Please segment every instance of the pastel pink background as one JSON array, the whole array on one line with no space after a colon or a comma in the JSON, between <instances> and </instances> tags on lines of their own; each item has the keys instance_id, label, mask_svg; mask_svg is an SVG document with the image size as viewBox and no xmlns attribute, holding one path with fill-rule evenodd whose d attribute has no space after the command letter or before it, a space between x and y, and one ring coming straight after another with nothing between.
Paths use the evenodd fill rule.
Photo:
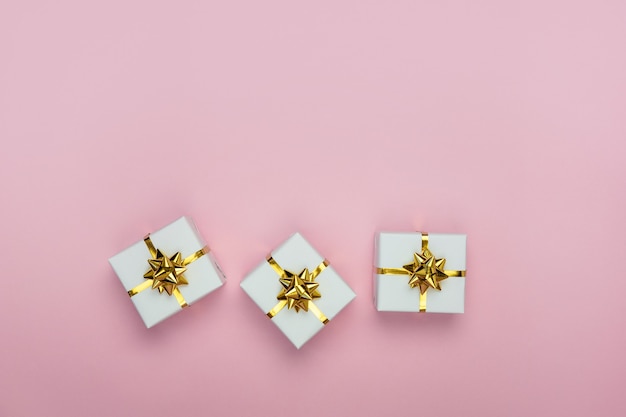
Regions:
<instances>
[{"instance_id":1,"label":"pastel pink background","mask_svg":"<svg viewBox=\"0 0 626 417\"><path fill-rule=\"evenodd\" d=\"M626 3L619 1L330 1L310 2L288 1L130 1L3 1L0 5L0 166L2 201L0 246L4 262L1 275L0 416L312 416L353 415L436 416L625 415L626 355L625 305L626 195ZM230 279L223 288L153 329L146 330L106 259L183 214L192 215ZM416 230L468 233L467 312L463 315L381 314L373 309L371 283L373 240L376 230ZM302 232L333 264L358 295L355 301L298 352L240 289L240 280L275 246L296 230Z\"/></svg>"}]
</instances>

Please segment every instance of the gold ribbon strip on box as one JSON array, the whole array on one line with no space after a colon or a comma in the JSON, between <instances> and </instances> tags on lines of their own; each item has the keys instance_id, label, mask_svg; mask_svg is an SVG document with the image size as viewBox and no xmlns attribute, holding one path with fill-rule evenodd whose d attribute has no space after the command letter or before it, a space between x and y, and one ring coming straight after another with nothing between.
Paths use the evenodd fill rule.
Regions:
<instances>
[{"instance_id":1,"label":"gold ribbon strip on box","mask_svg":"<svg viewBox=\"0 0 626 417\"><path fill-rule=\"evenodd\" d=\"M160 250L155 247L151 240L149 234L143 239L152 257L148 261L150 268L144 275L145 281L128 291L129 296L131 297L149 288L157 290L161 293L165 292L170 296L174 296L182 309L189 306L178 288L179 286L188 285L188 282L183 274L187 271L187 266L209 252L209 248L206 246L187 257L183 258L181 252L176 252L173 256L169 257Z\"/></svg>"},{"instance_id":2,"label":"gold ribbon strip on box","mask_svg":"<svg viewBox=\"0 0 626 417\"><path fill-rule=\"evenodd\" d=\"M411 288L419 287L420 292L419 309L420 312L426 312L427 306L427 293L428 289L432 288L439 291L441 290L440 282L450 277L465 277L467 271L449 270L444 270L446 258L436 258L430 251L428 247L429 238L427 233L422 233L422 247L421 253L414 253L412 263L405 265L401 268L376 268L376 273L382 275L406 275L410 276L408 284Z\"/></svg>"},{"instance_id":3,"label":"gold ribbon strip on box","mask_svg":"<svg viewBox=\"0 0 626 417\"><path fill-rule=\"evenodd\" d=\"M313 300L322 297L318 290L319 284L315 280L319 274L330 264L325 258L312 272L305 268L298 275L292 272L284 269L269 255L266 260L279 277L279 281L283 287L277 296L278 302L266 315L271 319L286 306L289 309L294 309L297 313L301 310L313 313L317 319L325 325L330 321L314 303Z\"/></svg>"}]
</instances>

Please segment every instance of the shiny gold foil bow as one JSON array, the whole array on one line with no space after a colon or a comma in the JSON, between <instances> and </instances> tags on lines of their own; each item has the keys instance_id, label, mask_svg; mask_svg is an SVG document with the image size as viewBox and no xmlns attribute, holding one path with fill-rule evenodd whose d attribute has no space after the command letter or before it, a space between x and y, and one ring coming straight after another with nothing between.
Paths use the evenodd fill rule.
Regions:
<instances>
[{"instance_id":1,"label":"shiny gold foil bow","mask_svg":"<svg viewBox=\"0 0 626 417\"><path fill-rule=\"evenodd\" d=\"M147 280L128 291L129 296L132 297L142 291L149 288L156 290L160 293L164 292L175 297L182 309L188 306L188 305L178 288L179 286L188 285L188 282L183 274L187 271L187 266L209 252L209 248L206 246L187 257L183 259L181 252L176 252L173 256L169 257L160 250L155 248L151 240L149 234L143 239L152 257L148 261L150 269L142 276Z\"/></svg>"},{"instance_id":2,"label":"shiny gold foil bow","mask_svg":"<svg viewBox=\"0 0 626 417\"><path fill-rule=\"evenodd\" d=\"M444 270L446 258L436 258L430 251L428 247L428 233L422 233L422 249L421 253L414 253L414 258L413 262L403 266L402 268L376 268L376 273L383 275L409 275L408 285L412 288L419 287L420 293L420 312L425 312L427 305L427 293L428 289L432 288L439 291L441 290L440 282L450 277L465 277L466 271L448 270Z\"/></svg>"},{"instance_id":3,"label":"shiny gold foil bow","mask_svg":"<svg viewBox=\"0 0 626 417\"><path fill-rule=\"evenodd\" d=\"M313 300L322 297L318 290L319 284L315 280L320 273L330 264L326 259L311 272L306 267L298 274L283 269L271 256L267 256L267 261L278 275L282 288L277 297L279 301L266 315L271 319L286 306L289 310L293 308L297 313L301 310L313 313L325 326L329 320L314 303Z\"/></svg>"}]
</instances>

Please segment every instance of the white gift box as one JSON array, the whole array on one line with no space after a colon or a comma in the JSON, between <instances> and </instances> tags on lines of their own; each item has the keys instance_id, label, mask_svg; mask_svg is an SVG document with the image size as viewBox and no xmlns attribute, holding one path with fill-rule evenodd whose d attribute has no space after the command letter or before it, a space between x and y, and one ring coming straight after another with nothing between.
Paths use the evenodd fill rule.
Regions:
<instances>
[{"instance_id":1,"label":"white gift box","mask_svg":"<svg viewBox=\"0 0 626 417\"><path fill-rule=\"evenodd\" d=\"M283 288L280 282L278 273L267 260L260 263L241 283L242 288L265 314L271 311L279 301L277 297ZM332 266L328 265L314 280L319 284L318 291L322 297L313 299L314 305L331 321L356 295L337 273ZM315 270L325 259L297 232L272 252L271 256L282 269L297 274L306 268L310 271ZM274 323L298 349L325 326L309 307L309 311L289 309L286 305L271 318Z\"/></svg>"},{"instance_id":2,"label":"white gift box","mask_svg":"<svg viewBox=\"0 0 626 417\"><path fill-rule=\"evenodd\" d=\"M195 253L206 245L191 219L182 216L180 219L149 235L154 247L168 257L174 256L175 252L180 252L183 259ZM213 255L210 251L186 266L186 270L183 275L189 284L177 287L187 305L191 305L201 298L223 285L225 281L225 277L215 260ZM143 239L110 258L109 262L122 283L127 292L147 282L143 275L151 269L148 260L154 259ZM148 287L130 297L145 324L149 328L182 310L181 305L175 296Z\"/></svg>"},{"instance_id":3,"label":"white gift box","mask_svg":"<svg viewBox=\"0 0 626 417\"><path fill-rule=\"evenodd\" d=\"M374 288L374 303L378 311L420 312L420 287L411 288L408 283L410 275L379 274L377 269L394 268L400 268L414 261L413 254L422 252L422 232L408 233L382 232L377 237L375 243ZM440 282L441 291L429 288L426 294L426 312L451 313L464 313L465 283L465 277L450 276ZM428 233L428 249L437 259L445 258L445 270L466 271L466 235L460 234L434 234Z\"/></svg>"}]
</instances>

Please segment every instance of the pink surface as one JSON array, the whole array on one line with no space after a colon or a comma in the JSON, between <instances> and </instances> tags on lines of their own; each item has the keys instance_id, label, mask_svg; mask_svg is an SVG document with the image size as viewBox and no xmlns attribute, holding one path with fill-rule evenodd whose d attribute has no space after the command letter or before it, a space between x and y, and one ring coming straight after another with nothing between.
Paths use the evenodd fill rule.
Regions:
<instances>
[{"instance_id":1,"label":"pink surface","mask_svg":"<svg viewBox=\"0 0 626 417\"><path fill-rule=\"evenodd\" d=\"M2 181L1 247L4 260L0 309L3 316L0 350L0 416L310 416L353 415L436 416L625 415L626 356L624 255L626 248L626 166L626 3L619 1L398 2L369 1L297 2L111 1L3 1L0 6L0 174ZM153 329L146 330L106 258L183 214L192 215L230 279L223 288ZM468 262L466 315L377 314L371 301L372 241L377 230L415 230L468 233ZM238 287L242 278L271 249L296 230L302 232L332 263L358 295L355 301L298 352Z\"/></svg>"}]
</instances>

